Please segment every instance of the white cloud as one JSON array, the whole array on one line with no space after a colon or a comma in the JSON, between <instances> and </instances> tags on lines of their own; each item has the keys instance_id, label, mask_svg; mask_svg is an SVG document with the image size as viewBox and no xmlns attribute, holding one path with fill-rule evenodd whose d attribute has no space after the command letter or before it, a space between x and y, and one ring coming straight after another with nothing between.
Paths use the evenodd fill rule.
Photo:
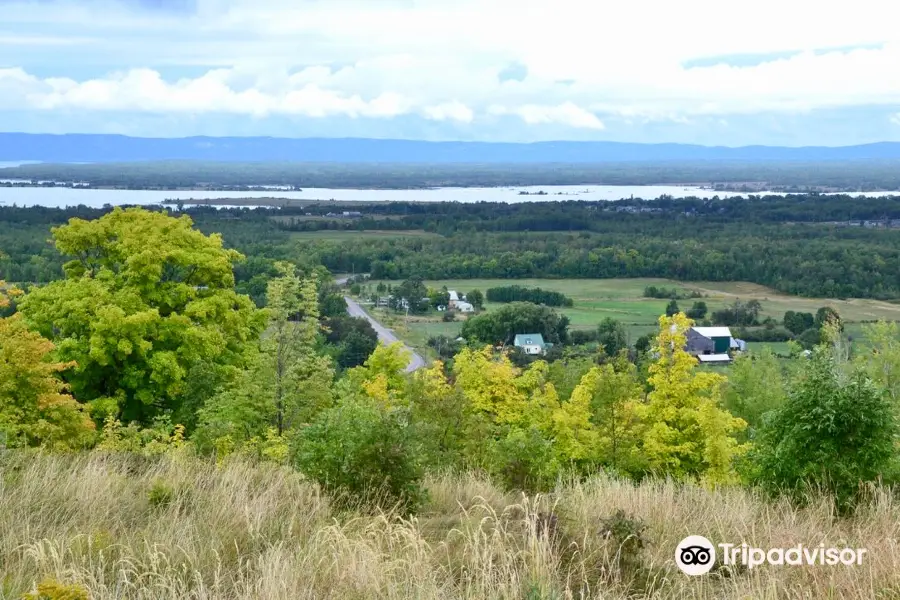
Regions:
<instances>
[{"instance_id":1,"label":"white cloud","mask_svg":"<svg viewBox=\"0 0 900 600\"><path fill-rule=\"evenodd\" d=\"M895 110L900 99L900 31L895 27L897 11L880 0L856 0L853 11L808 0L761 0L742 9L710 0L640 0L591 10L583 0L465 0L298 2L291 0L197 0L194 15L141 9L112 0L60 0L48 3L6 2L0 48L0 70L0 106L7 109L50 111L67 110L265 116L276 115L386 119L413 114L435 121L465 124L504 115L516 116L523 125L552 124L598 132L612 119L689 124L694 117L787 113L875 105ZM719 65L686 69L684 61L712 56L797 51L793 56L746 67ZM523 81L499 81L497 75L512 62L527 68ZM207 67L187 78L171 75L176 65ZM820 49L877 44L881 46L849 51L813 52ZM78 71L83 64L95 66L89 76ZM36 77L36 73L55 73L54 77Z\"/></svg>"},{"instance_id":2,"label":"white cloud","mask_svg":"<svg viewBox=\"0 0 900 600\"><path fill-rule=\"evenodd\" d=\"M472 121L474 117L473 111L467 106L455 100L453 101L425 108L423 113L426 118L439 121L452 120L464 123L468 123Z\"/></svg>"},{"instance_id":3,"label":"white cloud","mask_svg":"<svg viewBox=\"0 0 900 600\"><path fill-rule=\"evenodd\" d=\"M570 102L565 102L556 106L547 105L527 104L523 106L512 108L495 105L489 108L489 113L496 115L518 115L526 124L561 124L575 128L598 129L604 129L604 125L596 115Z\"/></svg>"}]
</instances>

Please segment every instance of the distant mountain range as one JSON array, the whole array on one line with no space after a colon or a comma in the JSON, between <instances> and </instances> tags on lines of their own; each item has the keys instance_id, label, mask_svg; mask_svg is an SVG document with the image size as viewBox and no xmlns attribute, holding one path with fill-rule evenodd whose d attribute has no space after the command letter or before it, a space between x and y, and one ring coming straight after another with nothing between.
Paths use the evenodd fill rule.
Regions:
<instances>
[{"instance_id":1,"label":"distant mountain range","mask_svg":"<svg viewBox=\"0 0 900 600\"><path fill-rule=\"evenodd\" d=\"M561 141L530 143L446 142L352 138L196 137L180 138L144 138L102 134L69 134L65 135L0 133L0 161L81 162L104 162L182 160L262 162L285 161L358 163L582 163L683 161L804 161L889 160L900 159L900 142L887 142L841 147L773 147L769 146L717 147L682 144L648 144L605 142L579 142Z\"/></svg>"}]
</instances>

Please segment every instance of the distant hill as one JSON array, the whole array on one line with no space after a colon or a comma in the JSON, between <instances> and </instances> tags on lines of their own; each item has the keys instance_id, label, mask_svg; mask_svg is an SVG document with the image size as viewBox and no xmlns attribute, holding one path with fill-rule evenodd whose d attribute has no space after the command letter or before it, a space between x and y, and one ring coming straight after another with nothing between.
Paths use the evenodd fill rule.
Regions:
<instances>
[{"instance_id":1,"label":"distant hill","mask_svg":"<svg viewBox=\"0 0 900 600\"><path fill-rule=\"evenodd\" d=\"M646 144L603 142L573 142L563 141L528 143L446 142L350 138L196 137L180 138L145 138L100 134L71 134L67 135L0 133L0 161L33 161L62 163L185 160L252 162L291 161L357 163L488 163L571 163L687 161L832 161L900 159L900 143L886 142L844 147L785 147L751 146L733 148L678 144Z\"/></svg>"}]
</instances>

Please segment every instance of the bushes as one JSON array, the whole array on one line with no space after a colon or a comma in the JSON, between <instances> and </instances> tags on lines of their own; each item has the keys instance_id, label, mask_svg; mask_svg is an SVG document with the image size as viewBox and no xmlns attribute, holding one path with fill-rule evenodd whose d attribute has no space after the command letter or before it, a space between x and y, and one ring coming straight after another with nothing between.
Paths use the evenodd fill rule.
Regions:
<instances>
[{"instance_id":1,"label":"bushes","mask_svg":"<svg viewBox=\"0 0 900 600\"><path fill-rule=\"evenodd\" d=\"M424 492L421 486L422 467L419 463L412 429L409 425L408 412L402 409L385 408L364 400L348 399L323 413L310 425L299 432L294 449L294 462L300 471L327 490L380 505L395 503L408 510L416 508L424 499Z\"/></svg>"},{"instance_id":2,"label":"bushes","mask_svg":"<svg viewBox=\"0 0 900 600\"><path fill-rule=\"evenodd\" d=\"M735 330L734 335L738 338L748 342L784 342L792 340L794 337L792 333L783 327L774 327L772 328L757 328L749 329L743 328Z\"/></svg>"},{"instance_id":3,"label":"bushes","mask_svg":"<svg viewBox=\"0 0 900 600\"><path fill-rule=\"evenodd\" d=\"M486 297L489 302L506 303L521 301L557 307L570 307L574 305L572 299L559 292L544 290L540 288L528 288L517 285L489 288L486 293Z\"/></svg>"},{"instance_id":4,"label":"bushes","mask_svg":"<svg viewBox=\"0 0 900 600\"><path fill-rule=\"evenodd\" d=\"M753 453L754 463L752 479L773 492L784 492L801 501L809 488L820 488L833 494L840 510L846 511L855 505L862 483L877 481L888 473L894 454L894 437L897 430L896 418L889 402L860 369L848 376L841 374L831 349L818 347L803 376L789 393L787 402L767 420Z\"/></svg>"},{"instance_id":5,"label":"bushes","mask_svg":"<svg viewBox=\"0 0 900 600\"><path fill-rule=\"evenodd\" d=\"M670 299L674 300L696 298L702 297L702 294L696 290L686 291L688 290L680 290L674 287L670 288L654 286L646 286L643 292L643 296L647 298L664 299Z\"/></svg>"}]
</instances>

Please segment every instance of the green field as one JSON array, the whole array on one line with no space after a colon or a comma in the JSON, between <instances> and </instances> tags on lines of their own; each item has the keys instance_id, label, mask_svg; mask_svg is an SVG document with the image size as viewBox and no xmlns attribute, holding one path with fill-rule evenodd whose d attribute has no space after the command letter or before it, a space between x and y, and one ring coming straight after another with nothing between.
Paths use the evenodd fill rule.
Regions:
<instances>
[{"instance_id":1,"label":"green field","mask_svg":"<svg viewBox=\"0 0 900 600\"><path fill-rule=\"evenodd\" d=\"M570 318L573 329L591 329L607 316L625 322L631 342L643 334L655 331L658 317L665 312L667 300L643 298L642 292L649 285L700 291L711 313L739 299L743 301L755 299L762 303L762 317L770 316L780 322L787 310L815 313L821 306L833 306L847 323L847 332L856 339L861 336L861 321L888 320L900 320L900 305L870 299L851 299L845 300L806 298L785 295L760 285L743 282L681 282L663 279L527 279L513 280L491 279L425 281L428 287L446 287L464 294L476 288L485 292L488 288L515 284L527 287L538 287L563 293L573 299L574 307L556 309ZM413 347L423 348L428 338L434 335L458 335L462 323L441 323L438 316L426 319L410 319L407 325L401 322L396 329L397 334ZM751 343L751 347L768 346L778 353L787 353L787 343ZM679 300L679 306L684 310L690 308L694 300ZM502 304L486 303L487 310L497 309ZM367 285L373 289L381 282L374 279ZM399 281L384 281L396 285Z\"/></svg>"}]
</instances>

